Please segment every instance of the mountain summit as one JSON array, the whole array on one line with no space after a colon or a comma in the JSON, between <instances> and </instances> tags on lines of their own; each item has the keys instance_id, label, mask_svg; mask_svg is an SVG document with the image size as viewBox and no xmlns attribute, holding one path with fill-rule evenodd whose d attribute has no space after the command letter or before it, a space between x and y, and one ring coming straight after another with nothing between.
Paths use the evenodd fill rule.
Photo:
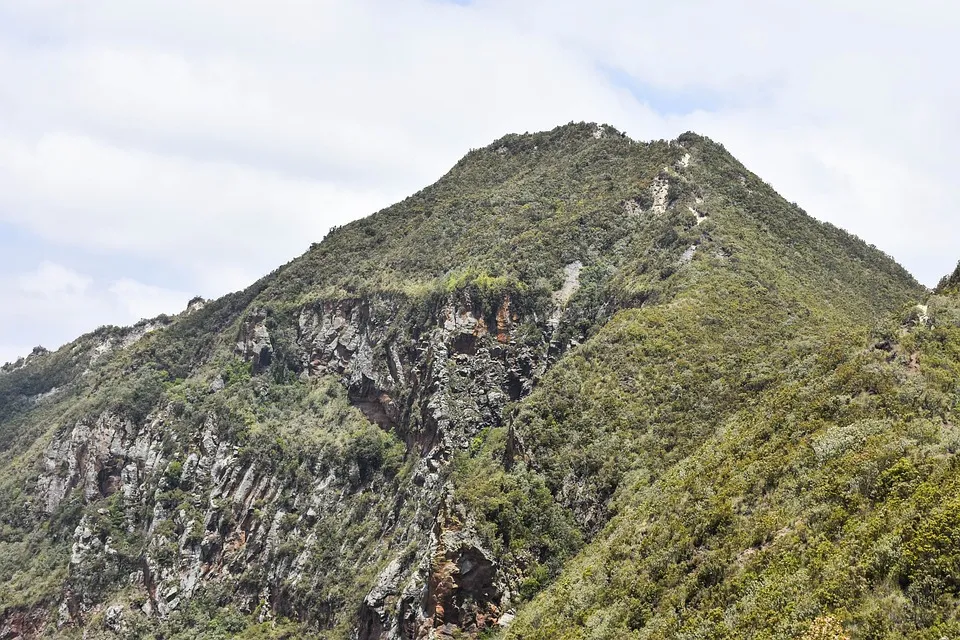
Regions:
<instances>
[{"instance_id":1,"label":"mountain summit","mask_svg":"<svg viewBox=\"0 0 960 640\"><path fill-rule=\"evenodd\" d=\"M960 632L955 616L958 525L955 396L960 374L960 302L945 289L932 296L886 254L785 201L715 142L689 132L672 141L636 142L605 124L569 124L541 134L509 135L467 155L436 183L389 208L335 230L303 255L242 291L128 328L101 328L52 353L38 353L0 372L0 593L2 637L411 639L418 638L926 638Z\"/></svg>"}]
</instances>

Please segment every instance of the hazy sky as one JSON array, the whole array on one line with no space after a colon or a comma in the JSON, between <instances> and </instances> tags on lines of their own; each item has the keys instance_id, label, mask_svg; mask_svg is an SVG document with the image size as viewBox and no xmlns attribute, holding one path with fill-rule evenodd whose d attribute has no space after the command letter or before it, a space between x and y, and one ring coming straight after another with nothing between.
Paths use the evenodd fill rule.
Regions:
<instances>
[{"instance_id":1,"label":"hazy sky","mask_svg":"<svg viewBox=\"0 0 960 640\"><path fill-rule=\"evenodd\" d=\"M103 323L128 324L161 312L178 313L192 295L216 296L241 287L304 251L330 227L380 209L435 180L466 152L509 132L543 130L571 121L606 121L637 139L672 138L690 129L718 140L786 197L819 218L841 225L892 255L930 286L960 260L960 217L953 212L960 155L960 80L953 67L960 58L960 5L954 1L716 0L483 0L451 2L432 0L96 0L0 0L0 333L0 362L16 358L38 343L52 348Z\"/></svg>"}]
</instances>

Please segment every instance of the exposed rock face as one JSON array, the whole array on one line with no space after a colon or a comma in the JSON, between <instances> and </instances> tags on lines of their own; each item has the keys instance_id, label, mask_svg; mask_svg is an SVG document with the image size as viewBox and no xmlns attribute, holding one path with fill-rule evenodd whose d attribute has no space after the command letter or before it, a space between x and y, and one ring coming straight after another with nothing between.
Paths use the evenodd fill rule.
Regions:
<instances>
[{"instance_id":1,"label":"exposed rock face","mask_svg":"<svg viewBox=\"0 0 960 640\"><path fill-rule=\"evenodd\" d=\"M90 360L91 364L96 362L115 350L125 348L134 344L149 333L163 326L166 321L157 320L143 321L131 327L122 330L119 335L114 335L107 338L102 341L94 347Z\"/></svg>"},{"instance_id":2,"label":"exposed rock face","mask_svg":"<svg viewBox=\"0 0 960 640\"><path fill-rule=\"evenodd\" d=\"M263 505L274 504L290 487L275 473L257 463L244 464L235 445L221 439L216 423L206 421L179 450L187 455L173 458L163 449L165 436L163 413L139 428L111 414L103 414L92 427L78 423L66 438L55 442L47 451L48 469L39 480L45 510L52 511L71 489L79 489L87 501L117 493L129 531L142 533L144 553L138 558L121 557L86 515L75 530L70 565L70 583L64 598L68 615L61 623L80 622L100 610L101 587L118 579L123 571L144 590L142 612L164 618L194 595L200 586L214 582L231 582L252 566L262 573L266 587L260 592L240 592L241 604L249 610L261 603L282 609L283 584L301 581L302 561L317 535L314 525L326 517L353 517L347 496L356 490L349 473L341 477L318 475L307 492L297 495L290 507L274 509L270 515L257 513ZM302 542L297 556L282 548L281 534ZM106 611L119 621L122 615Z\"/></svg>"},{"instance_id":3,"label":"exposed rock face","mask_svg":"<svg viewBox=\"0 0 960 640\"><path fill-rule=\"evenodd\" d=\"M267 315L265 310L260 309L255 311L247 318L242 327L236 349L239 355L252 363L254 373L259 373L270 366L273 358L273 351L269 332L266 326L266 319Z\"/></svg>"},{"instance_id":4,"label":"exposed rock face","mask_svg":"<svg viewBox=\"0 0 960 640\"><path fill-rule=\"evenodd\" d=\"M423 515L395 533L396 542L416 540L419 552L414 560L405 564L395 557L381 573L373 590L366 597L359 638L421 638L425 629L453 628L481 630L477 623L449 617L478 614L494 625L509 590L485 588L483 599L491 608L482 612L464 611L461 603L483 584L505 579L478 541L461 543L450 539L444 515L437 515L446 494L443 470L455 452L463 448L484 428L502 424L505 404L527 393L546 365L550 326L542 327L545 337L539 345L517 345L511 333L525 320L505 297L489 317L468 296L448 299L439 309L436 320L426 331L405 333L397 327L416 327L403 315L409 311L398 300L345 301L303 310L298 320L305 368L311 373L331 371L342 376L356 405L374 422L395 430L406 439L409 450L419 456L412 480L412 498ZM465 576L458 582L437 579L443 572ZM399 611L391 621L390 609Z\"/></svg>"},{"instance_id":5,"label":"exposed rock face","mask_svg":"<svg viewBox=\"0 0 960 640\"><path fill-rule=\"evenodd\" d=\"M434 552L426 601L424 619L417 637L431 636L442 638L453 637L462 632L474 634L493 627L499 622L503 607L509 603L509 588L495 559L463 519L451 514L452 506L446 503L441 510L431 540L431 548Z\"/></svg>"},{"instance_id":6,"label":"exposed rock face","mask_svg":"<svg viewBox=\"0 0 960 640\"><path fill-rule=\"evenodd\" d=\"M7 613L0 624L0 638L7 639L27 638L40 636L47 627L48 619L48 612L41 608L26 610L19 610Z\"/></svg>"},{"instance_id":7,"label":"exposed rock face","mask_svg":"<svg viewBox=\"0 0 960 640\"><path fill-rule=\"evenodd\" d=\"M669 181L665 175L661 174L655 180L651 188L651 193L653 201L652 208L653 213L659 215L663 215L667 210L669 191Z\"/></svg>"},{"instance_id":8,"label":"exposed rock face","mask_svg":"<svg viewBox=\"0 0 960 640\"><path fill-rule=\"evenodd\" d=\"M555 293L554 298L556 302L560 305L566 304L579 288L579 277L583 266L580 261L575 261L564 267L564 281L560 289Z\"/></svg>"},{"instance_id":9,"label":"exposed rock face","mask_svg":"<svg viewBox=\"0 0 960 640\"><path fill-rule=\"evenodd\" d=\"M186 314L190 314L202 310L206 306L207 302L205 299L199 296L196 296L189 301L185 311Z\"/></svg>"},{"instance_id":10,"label":"exposed rock face","mask_svg":"<svg viewBox=\"0 0 960 640\"><path fill-rule=\"evenodd\" d=\"M537 373L542 371L546 342L536 345L517 345L510 334L522 319L506 296L491 316L486 318L468 297L442 305L433 324L420 332L401 301L386 299L340 301L301 311L299 319L299 341L304 369L311 374L334 372L342 377L354 402L372 421L386 428L396 428L425 459L441 460L475 436L479 427L499 424L502 405L528 392Z\"/></svg>"},{"instance_id":11,"label":"exposed rock face","mask_svg":"<svg viewBox=\"0 0 960 640\"><path fill-rule=\"evenodd\" d=\"M504 570L472 530L463 513L452 514L456 508L447 496L443 502L415 571L405 579L402 563L395 559L381 573L374 588L365 599L357 638L361 640L372 640L380 638L446 638L463 637L464 632L471 637L502 622L505 608L511 603L510 581ZM393 607L400 613L392 621L387 613Z\"/></svg>"},{"instance_id":12,"label":"exposed rock face","mask_svg":"<svg viewBox=\"0 0 960 640\"><path fill-rule=\"evenodd\" d=\"M380 523L379 554L388 559L364 601L356 634L359 639L449 637L456 628L472 635L497 624L509 606L519 578L502 568L459 516L445 484L445 470L455 452L466 447L482 429L502 424L505 404L526 394L546 367L551 338L562 318L561 307L576 291L580 263L567 267L566 281L540 323L523 315L508 295L486 309L463 292L437 305L433 320L423 324L418 308L402 297L363 298L324 302L302 308L296 318L296 355L305 376L334 375L341 377L352 403L377 425L400 435L415 463L388 520ZM340 469L314 468L310 486L294 489L289 478L245 457L211 417L188 433L169 428L171 408L161 408L142 425L111 411L78 422L54 439L46 450L42 474L37 481L38 508L50 515L72 494L87 503L109 498L116 500L127 531L139 541L140 555L118 552L115 542L101 533L95 522L85 515L74 533L68 583L59 624L78 624L101 612L108 629L124 629L124 607L102 603L106 585L126 580L143 591L138 613L165 618L209 584L230 585L242 611L276 612L326 623L336 611L298 609L298 589L314 586L307 568L313 549L343 522L364 520L364 505L356 496L367 495L386 505L395 498L381 486L387 480L353 465ZM266 310L256 310L242 322L235 350L258 373L268 369L276 353ZM540 340L518 342L514 334L523 322L538 327ZM347 566L354 560L347 551L333 562ZM245 585L248 574L258 576L255 591ZM221 378L209 390L212 394L223 388Z\"/></svg>"},{"instance_id":13,"label":"exposed rock face","mask_svg":"<svg viewBox=\"0 0 960 640\"><path fill-rule=\"evenodd\" d=\"M104 414L92 424L78 422L63 438L55 438L46 452L43 472L37 483L38 496L46 513L52 513L71 490L78 489L86 502L109 496L122 488L126 497L140 499L144 481L162 462L162 422L142 430L129 422L113 414Z\"/></svg>"}]
</instances>

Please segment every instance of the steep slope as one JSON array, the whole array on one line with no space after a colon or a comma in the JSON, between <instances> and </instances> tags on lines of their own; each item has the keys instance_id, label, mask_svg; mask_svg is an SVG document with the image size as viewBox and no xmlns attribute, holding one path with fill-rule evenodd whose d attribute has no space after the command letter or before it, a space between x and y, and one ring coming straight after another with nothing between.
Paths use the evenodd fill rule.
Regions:
<instances>
[{"instance_id":1,"label":"steep slope","mask_svg":"<svg viewBox=\"0 0 960 640\"><path fill-rule=\"evenodd\" d=\"M751 400L726 415L688 455L662 473L652 475L645 468L617 493L617 514L587 549L565 567L561 578L524 610L505 637L516 638L940 638L960 635L958 614L958 462L957 395L960 385L960 301L953 294L932 296L923 306L909 307L867 335L838 330L813 350L799 350Z\"/></svg>"},{"instance_id":2,"label":"steep slope","mask_svg":"<svg viewBox=\"0 0 960 640\"><path fill-rule=\"evenodd\" d=\"M674 142L635 143L609 127L581 124L530 135L510 135L468 155L436 184L377 214L334 231L308 253L241 292L153 323L151 332L102 330L50 354L39 354L0 376L3 481L0 485L0 593L7 636L235 637L239 634L374 638L449 637L507 632L520 637L617 637L622 633L674 633L657 606L678 596L673 584L699 574L678 561L651 575L648 598L601 581L598 567L647 560L651 554L603 557L609 540L642 525L670 531L682 494L664 492L736 433L746 411L760 417L777 390L808 377L819 352L859 341L878 320L926 294L887 256L790 205L713 142L688 133Z\"/></svg>"}]
</instances>

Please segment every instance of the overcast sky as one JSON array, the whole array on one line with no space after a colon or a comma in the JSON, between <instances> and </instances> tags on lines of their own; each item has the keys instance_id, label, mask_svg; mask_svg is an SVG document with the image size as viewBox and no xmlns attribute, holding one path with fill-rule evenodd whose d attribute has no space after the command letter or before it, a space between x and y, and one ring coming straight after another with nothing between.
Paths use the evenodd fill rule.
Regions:
<instances>
[{"instance_id":1,"label":"overcast sky","mask_svg":"<svg viewBox=\"0 0 960 640\"><path fill-rule=\"evenodd\" d=\"M952 0L804 0L591 0L482 0L450 2L435 0L94 0L0 0L0 320L0 362L13 359L39 344L52 348L102 324L126 324L163 312L178 313L192 295L215 296L240 288L304 251L330 227L376 211L437 179L469 149L483 146L505 133L547 129L572 121L606 121L637 139L673 138L690 129L719 140L750 168L816 217L842 226L894 256L925 284L932 285L960 259L960 216L955 214L960 147L959 5Z\"/></svg>"}]
</instances>

